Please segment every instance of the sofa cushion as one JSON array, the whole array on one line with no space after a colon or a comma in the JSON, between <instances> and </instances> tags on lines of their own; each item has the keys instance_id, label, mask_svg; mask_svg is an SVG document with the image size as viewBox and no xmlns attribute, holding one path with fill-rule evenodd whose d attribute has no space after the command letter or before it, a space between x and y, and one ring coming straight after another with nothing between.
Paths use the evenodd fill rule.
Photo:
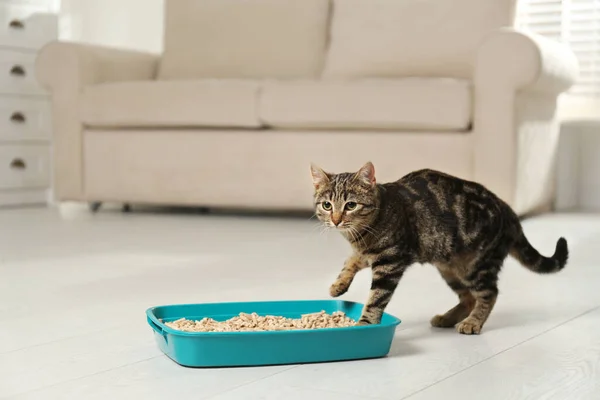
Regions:
<instances>
[{"instance_id":1,"label":"sofa cushion","mask_svg":"<svg viewBox=\"0 0 600 400\"><path fill-rule=\"evenodd\" d=\"M324 61L328 27L329 0L168 0L166 6L164 53L159 70L159 79L220 78L266 78L312 77L320 75Z\"/></svg>"},{"instance_id":2,"label":"sofa cushion","mask_svg":"<svg viewBox=\"0 0 600 400\"><path fill-rule=\"evenodd\" d=\"M428 76L471 78L475 54L479 46L489 33L499 28L513 25L515 0L335 0L331 31L331 42L324 73L327 77L373 77Z\"/></svg>"},{"instance_id":3,"label":"sofa cushion","mask_svg":"<svg viewBox=\"0 0 600 400\"><path fill-rule=\"evenodd\" d=\"M80 117L85 125L93 127L173 127L177 126L198 127L260 127L260 122L256 112L259 83L250 81L220 80L206 80L204 81L162 81L108 83L93 85L84 88L80 105Z\"/></svg>"},{"instance_id":4,"label":"sofa cushion","mask_svg":"<svg viewBox=\"0 0 600 400\"><path fill-rule=\"evenodd\" d=\"M472 96L469 82L464 80L436 78L406 78L404 79L382 79L347 81L325 81L267 82L262 88L259 103L259 116L266 125L283 128L395 129L416 131L435 130L460 131L467 130L471 122L472 110Z\"/></svg>"}]
</instances>

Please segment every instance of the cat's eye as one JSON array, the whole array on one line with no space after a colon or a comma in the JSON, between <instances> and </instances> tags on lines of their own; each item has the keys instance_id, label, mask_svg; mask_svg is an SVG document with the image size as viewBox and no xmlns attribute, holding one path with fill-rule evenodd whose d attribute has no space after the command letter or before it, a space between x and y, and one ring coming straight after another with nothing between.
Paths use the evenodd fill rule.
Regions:
<instances>
[{"instance_id":1,"label":"cat's eye","mask_svg":"<svg viewBox=\"0 0 600 400\"><path fill-rule=\"evenodd\" d=\"M355 202L347 202L345 205L345 209L349 211L355 210L357 207L357 203Z\"/></svg>"},{"instance_id":2,"label":"cat's eye","mask_svg":"<svg viewBox=\"0 0 600 400\"><path fill-rule=\"evenodd\" d=\"M321 204L322 208L326 211L328 211L332 210L332 204L330 202L326 201Z\"/></svg>"}]
</instances>

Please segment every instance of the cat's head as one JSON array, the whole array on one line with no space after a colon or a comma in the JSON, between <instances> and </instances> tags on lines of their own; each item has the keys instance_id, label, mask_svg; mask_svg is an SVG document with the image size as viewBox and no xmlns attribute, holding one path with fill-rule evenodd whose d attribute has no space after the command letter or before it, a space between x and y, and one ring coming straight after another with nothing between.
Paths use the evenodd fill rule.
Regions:
<instances>
[{"instance_id":1,"label":"cat's head","mask_svg":"<svg viewBox=\"0 0 600 400\"><path fill-rule=\"evenodd\" d=\"M374 165L369 161L358 171L354 173L343 173L335 174L326 172L314 164L310 165L315 191L314 195L316 215L324 224L345 231L360 230L367 228L378 208L378 201Z\"/></svg>"}]
</instances>

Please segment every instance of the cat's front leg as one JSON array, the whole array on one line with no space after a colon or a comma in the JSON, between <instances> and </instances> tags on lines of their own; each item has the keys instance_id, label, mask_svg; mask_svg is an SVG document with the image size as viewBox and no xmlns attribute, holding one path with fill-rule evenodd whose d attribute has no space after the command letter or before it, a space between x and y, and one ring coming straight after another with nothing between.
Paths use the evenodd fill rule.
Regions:
<instances>
[{"instance_id":1,"label":"cat's front leg","mask_svg":"<svg viewBox=\"0 0 600 400\"><path fill-rule=\"evenodd\" d=\"M333 297L338 297L347 292L356 274L361 270L368 267L368 262L359 254L355 253L347 259L342 270L335 281L330 288L330 295Z\"/></svg>"},{"instance_id":2,"label":"cat's front leg","mask_svg":"<svg viewBox=\"0 0 600 400\"><path fill-rule=\"evenodd\" d=\"M357 325L379 324L385 309L389 303L400 280L409 264L402 262L395 262L383 256L380 260L374 262L372 266L372 282L368 300L363 309L363 311Z\"/></svg>"}]
</instances>

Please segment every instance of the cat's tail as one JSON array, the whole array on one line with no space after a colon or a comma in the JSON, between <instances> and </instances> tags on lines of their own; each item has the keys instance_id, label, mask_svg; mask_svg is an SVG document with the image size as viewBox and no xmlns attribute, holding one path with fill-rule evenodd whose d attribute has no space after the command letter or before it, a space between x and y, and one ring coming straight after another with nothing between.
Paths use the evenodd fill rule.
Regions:
<instances>
[{"instance_id":1,"label":"cat's tail","mask_svg":"<svg viewBox=\"0 0 600 400\"><path fill-rule=\"evenodd\" d=\"M525 267L534 272L542 274L553 273L557 272L563 269L567 262L569 252L566 239L561 237L557 242L554 254L550 257L546 257L540 254L529 242L522 231L521 231L518 237L510 251L511 256L515 258Z\"/></svg>"}]
</instances>

